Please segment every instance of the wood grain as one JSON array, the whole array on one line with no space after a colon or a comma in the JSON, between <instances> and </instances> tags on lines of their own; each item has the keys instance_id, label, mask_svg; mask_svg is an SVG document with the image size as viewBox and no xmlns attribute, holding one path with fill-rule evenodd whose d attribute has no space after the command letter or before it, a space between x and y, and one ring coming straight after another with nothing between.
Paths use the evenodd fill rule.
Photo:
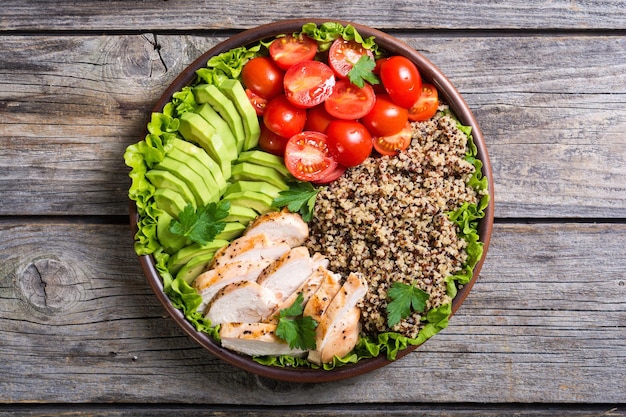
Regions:
<instances>
[{"instance_id":1,"label":"wood grain","mask_svg":"<svg viewBox=\"0 0 626 417\"><path fill-rule=\"evenodd\" d=\"M175 325L160 306L145 281L132 248L128 226L50 223L24 224L0 222L0 300L0 403L58 402L77 403L161 403L241 405L308 405L312 404L439 403L620 403L626 390L625 368L626 278L624 274L626 224L497 224L488 258L478 282L448 328L407 357L368 375L334 383L314 384L290 384L260 378L233 368L200 348Z\"/></svg>"},{"instance_id":2,"label":"wood grain","mask_svg":"<svg viewBox=\"0 0 626 417\"><path fill-rule=\"evenodd\" d=\"M404 35L400 38L426 55L452 80L474 110L488 144L494 170L497 217L626 218L626 51L626 38L619 36L593 36L453 37ZM0 52L5 58L0 65L0 183L4 203L0 207L0 215L29 215L52 214L85 215L126 214L127 168L122 161L125 147L143 137L150 109L167 85L196 57L220 41L223 37L175 35L61 36L0 36Z\"/></svg>"}]
</instances>

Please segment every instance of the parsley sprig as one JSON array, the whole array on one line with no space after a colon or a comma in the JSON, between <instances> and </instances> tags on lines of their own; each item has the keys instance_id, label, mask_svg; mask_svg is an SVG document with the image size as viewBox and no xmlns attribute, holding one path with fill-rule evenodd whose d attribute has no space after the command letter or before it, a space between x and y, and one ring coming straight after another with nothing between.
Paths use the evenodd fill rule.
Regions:
<instances>
[{"instance_id":1,"label":"parsley sprig","mask_svg":"<svg viewBox=\"0 0 626 417\"><path fill-rule=\"evenodd\" d=\"M429 294L414 285L411 285L398 282L394 282L388 291L388 296L392 301L387 304L387 322L389 327L393 327L403 319L408 317L413 312L423 312L426 306L426 302L429 298Z\"/></svg>"},{"instance_id":2,"label":"parsley sprig","mask_svg":"<svg viewBox=\"0 0 626 417\"><path fill-rule=\"evenodd\" d=\"M300 213L304 221L307 222L311 221L314 213L315 202L319 189L315 188L310 182L295 182L290 184L290 189L280 192L278 197L273 200L272 207L281 208L286 206L289 211L293 213Z\"/></svg>"},{"instance_id":3,"label":"parsley sprig","mask_svg":"<svg viewBox=\"0 0 626 417\"><path fill-rule=\"evenodd\" d=\"M223 200L218 203L212 203L194 209L193 205L189 204L179 213L178 220L174 219L170 222L170 232L178 235L187 237L194 242L204 245L214 240L217 235L224 230L225 226L223 219L227 217L230 209L230 201Z\"/></svg>"},{"instance_id":4,"label":"parsley sprig","mask_svg":"<svg viewBox=\"0 0 626 417\"><path fill-rule=\"evenodd\" d=\"M366 81L372 85L381 83L380 81L373 71L375 67L375 61L368 56L365 55L360 57L358 61L354 64L352 68L348 73L348 77L351 83L355 85L362 89Z\"/></svg>"},{"instance_id":5,"label":"parsley sprig","mask_svg":"<svg viewBox=\"0 0 626 417\"><path fill-rule=\"evenodd\" d=\"M301 292L291 306L280 311L279 315L279 319L276 330L276 335L283 340L288 343L290 348L299 348L303 350L316 349L315 330L317 323L311 316L302 316L304 309L303 303L304 299Z\"/></svg>"}]
</instances>

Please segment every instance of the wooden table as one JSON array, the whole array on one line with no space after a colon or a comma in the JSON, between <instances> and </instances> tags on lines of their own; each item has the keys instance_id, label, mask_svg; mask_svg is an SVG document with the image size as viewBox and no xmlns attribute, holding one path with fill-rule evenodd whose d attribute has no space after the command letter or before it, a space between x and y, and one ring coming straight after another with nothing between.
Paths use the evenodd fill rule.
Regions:
<instances>
[{"instance_id":1,"label":"wooden table","mask_svg":"<svg viewBox=\"0 0 626 417\"><path fill-rule=\"evenodd\" d=\"M507 415L626 416L626 2L614 0L589 2L556 0L438 2L434 1L270 2L264 5L252 0L201 2L191 0L58 2L51 0L3 0L0 15L0 414L13 416L66 415L130 415L261 416L277 414L328 416ZM233 368L200 348L168 317L147 284L133 250L128 218L128 170L123 161L124 148L142 138L149 111L166 86L197 56L236 32L260 24L298 16L348 20L385 30L420 50L450 78L473 108L488 143L495 176L496 219L490 251L478 282L449 327L407 357L368 375L333 383L301 385L264 379Z\"/></svg>"}]
</instances>

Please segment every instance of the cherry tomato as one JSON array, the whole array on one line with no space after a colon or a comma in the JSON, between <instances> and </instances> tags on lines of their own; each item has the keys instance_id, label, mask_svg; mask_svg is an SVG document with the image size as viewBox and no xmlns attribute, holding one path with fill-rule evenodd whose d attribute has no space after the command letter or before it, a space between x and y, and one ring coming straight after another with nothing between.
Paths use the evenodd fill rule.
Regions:
<instances>
[{"instance_id":1,"label":"cherry tomato","mask_svg":"<svg viewBox=\"0 0 626 417\"><path fill-rule=\"evenodd\" d=\"M270 130L262 123L258 144L261 149L265 151L279 156L283 156L288 139L280 136Z\"/></svg>"},{"instance_id":2,"label":"cherry tomato","mask_svg":"<svg viewBox=\"0 0 626 417\"><path fill-rule=\"evenodd\" d=\"M302 131L306 120L306 110L296 107L288 100L284 94L272 98L267 104L263 116L263 122L271 131L282 137L290 137Z\"/></svg>"},{"instance_id":3,"label":"cherry tomato","mask_svg":"<svg viewBox=\"0 0 626 417\"><path fill-rule=\"evenodd\" d=\"M315 106L323 102L333 92L333 88L335 84L335 78L333 70L325 64L318 61L309 60L297 63L290 67L285 74L284 81L284 89L286 97L295 105L301 107L307 108Z\"/></svg>"},{"instance_id":4,"label":"cherry tomato","mask_svg":"<svg viewBox=\"0 0 626 417\"><path fill-rule=\"evenodd\" d=\"M332 44L329 50L328 59L329 64L339 78L346 78L353 67L359 60L362 56L369 56L373 61L374 57L372 51L365 48L359 43L352 40L348 41L338 37Z\"/></svg>"},{"instance_id":5,"label":"cherry tomato","mask_svg":"<svg viewBox=\"0 0 626 417\"><path fill-rule=\"evenodd\" d=\"M322 177L321 176L318 180L314 181L316 184L327 184L337 179L343 175L347 169L348 168L341 165L337 165L335 169L333 171L326 174Z\"/></svg>"},{"instance_id":6,"label":"cherry tomato","mask_svg":"<svg viewBox=\"0 0 626 417\"><path fill-rule=\"evenodd\" d=\"M269 53L274 62L282 69L286 70L295 64L307 60L312 60L317 52L317 42L303 34L295 36L291 35L284 36L276 39L269 45Z\"/></svg>"},{"instance_id":7,"label":"cherry tomato","mask_svg":"<svg viewBox=\"0 0 626 417\"><path fill-rule=\"evenodd\" d=\"M326 100L324 104L327 111L331 116L341 119L348 120L353 120L358 119L366 115L373 109L376 99L373 88L369 84L365 84L361 89L347 80L343 79L336 82L335 87L332 93Z\"/></svg>"},{"instance_id":8,"label":"cherry tomato","mask_svg":"<svg viewBox=\"0 0 626 417\"><path fill-rule=\"evenodd\" d=\"M305 125L304 130L319 131L317 132L325 133L328 126L330 122L337 119L331 116L326 110L324 104L321 104L307 110L307 117Z\"/></svg>"},{"instance_id":9,"label":"cherry tomato","mask_svg":"<svg viewBox=\"0 0 626 417\"><path fill-rule=\"evenodd\" d=\"M371 153L373 145L371 135L364 125L356 121L340 120L329 123L326 133L328 137L328 145L330 153L339 164L348 167L352 167L361 164Z\"/></svg>"},{"instance_id":10,"label":"cherry tomato","mask_svg":"<svg viewBox=\"0 0 626 417\"><path fill-rule=\"evenodd\" d=\"M265 108L267 104L268 100L256 94L247 88L245 91L248 98L255 110L257 115L259 116L263 115Z\"/></svg>"},{"instance_id":11,"label":"cherry tomato","mask_svg":"<svg viewBox=\"0 0 626 417\"><path fill-rule=\"evenodd\" d=\"M406 124L408 120L408 113L407 109L395 104L388 95L377 95L374 106L370 112L361 119L363 123L373 136L388 136L399 132Z\"/></svg>"},{"instance_id":12,"label":"cherry tomato","mask_svg":"<svg viewBox=\"0 0 626 417\"><path fill-rule=\"evenodd\" d=\"M259 96L268 99L270 99L283 92L283 85L284 71L277 67L271 59L267 57L256 57L247 62L243 67L241 75L244 86Z\"/></svg>"},{"instance_id":13,"label":"cherry tomato","mask_svg":"<svg viewBox=\"0 0 626 417\"><path fill-rule=\"evenodd\" d=\"M395 103L408 109L417 101L421 93L422 80L419 72L414 63L407 58L402 56L392 56L380 65L380 76L383 84L387 92Z\"/></svg>"},{"instance_id":14,"label":"cherry tomato","mask_svg":"<svg viewBox=\"0 0 626 417\"><path fill-rule=\"evenodd\" d=\"M416 102L409 110L409 120L414 121L424 121L432 118L437 111L439 103L437 89L433 85L426 83L422 83L422 93Z\"/></svg>"},{"instance_id":15,"label":"cherry tomato","mask_svg":"<svg viewBox=\"0 0 626 417\"><path fill-rule=\"evenodd\" d=\"M376 151L382 155L395 155L400 151L407 149L411 142L412 138L412 131L410 123L407 123L403 129L393 135L376 137L373 138L373 146Z\"/></svg>"},{"instance_id":16,"label":"cherry tomato","mask_svg":"<svg viewBox=\"0 0 626 417\"><path fill-rule=\"evenodd\" d=\"M304 181L318 181L328 177L336 169L338 164L332 157L329 152L326 135L319 132L305 131L291 137L288 141L286 146L284 159L286 166L292 175L298 179Z\"/></svg>"}]
</instances>

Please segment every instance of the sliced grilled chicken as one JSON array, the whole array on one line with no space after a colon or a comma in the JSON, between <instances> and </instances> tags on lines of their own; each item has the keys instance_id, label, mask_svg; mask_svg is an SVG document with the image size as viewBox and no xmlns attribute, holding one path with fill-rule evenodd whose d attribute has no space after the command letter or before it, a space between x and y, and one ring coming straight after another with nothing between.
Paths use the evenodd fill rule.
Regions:
<instances>
[{"instance_id":1,"label":"sliced grilled chicken","mask_svg":"<svg viewBox=\"0 0 626 417\"><path fill-rule=\"evenodd\" d=\"M306 304L302 315L311 317L318 322L319 322L335 296L341 288L340 280L341 278L339 274L335 274L324 267L320 267L317 271L322 274L322 280L319 289L314 293Z\"/></svg>"},{"instance_id":2,"label":"sliced grilled chicken","mask_svg":"<svg viewBox=\"0 0 626 417\"><path fill-rule=\"evenodd\" d=\"M263 233L253 235L249 236L245 235L232 241L229 245L217 251L211 264L209 269L213 269L226 264L239 261L259 262L266 259L276 260L290 249L289 245L283 242L279 242Z\"/></svg>"},{"instance_id":3,"label":"sliced grilled chicken","mask_svg":"<svg viewBox=\"0 0 626 417\"><path fill-rule=\"evenodd\" d=\"M272 323L223 323L220 328L220 335L222 346L237 352L253 356L276 356L286 354L294 356L302 356L307 352L296 348L292 350L288 344L283 341L275 335L276 328L276 324Z\"/></svg>"},{"instance_id":4,"label":"sliced grilled chicken","mask_svg":"<svg viewBox=\"0 0 626 417\"><path fill-rule=\"evenodd\" d=\"M322 346L318 346L315 350L310 351L308 357L309 361L318 364L327 363L332 361L334 356L341 358L345 356L353 350L358 341L360 329L360 308L356 306L349 310L337 321L332 326L326 333Z\"/></svg>"},{"instance_id":5,"label":"sliced grilled chicken","mask_svg":"<svg viewBox=\"0 0 626 417\"><path fill-rule=\"evenodd\" d=\"M209 303L206 310L206 317L211 320L212 325L231 322L250 323L260 322L263 318L268 316L273 310L278 303L272 291L258 284L254 281L240 281L223 286Z\"/></svg>"},{"instance_id":6,"label":"sliced grilled chicken","mask_svg":"<svg viewBox=\"0 0 626 417\"><path fill-rule=\"evenodd\" d=\"M325 359L331 358L335 355L340 356L347 346L342 344L336 345L335 348L331 348L336 340L336 327L342 328L346 326L341 320L346 320L346 315L354 309L356 305L365 295L367 291L367 284L363 277L357 274L351 273L332 300L330 304L323 314L316 329L316 349L309 354L309 360L315 363L319 363Z\"/></svg>"},{"instance_id":7,"label":"sliced grilled chicken","mask_svg":"<svg viewBox=\"0 0 626 417\"><path fill-rule=\"evenodd\" d=\"M287 243L290 247L294 247L302 245L308 236L309 230L307 223L303 221L300 215L283 210L279 212L271 212L261 216L250 223L247 229L244 233L245 236L252 236L258 234L263 234L267 235L269 239L278 242Z\"/></svg>"},{"instance_id":8,"label":"sliced grilled chicken","mask_svg":"<svg viewBox=\"0 0 626 417\"><path fill-rule=\"evenodd\" d=\"M277 299L281 300L288 297L310 276L313 271L314 263L307 248L303 246L298 246L283 254L279 259L272 263L262 271L258 277L257 282L261 285L274 291Z\"/></svg>"},{"instance_id":9,"label":"sliced grilled chicken","mask_svg":"<svg viewBox=\"0 0 626 417\"><path fill-rule=\"evenodd\" d=\"M193 285L201 296L203 301L197 310L204 311L207 305L214 296L220 289L229 284L240 281L256 281L261 272L274 261L271 259L263 259L257 262L243 261L237 261L224 264L203 273L196 278Z\"/></svg>"}]
</instances>

